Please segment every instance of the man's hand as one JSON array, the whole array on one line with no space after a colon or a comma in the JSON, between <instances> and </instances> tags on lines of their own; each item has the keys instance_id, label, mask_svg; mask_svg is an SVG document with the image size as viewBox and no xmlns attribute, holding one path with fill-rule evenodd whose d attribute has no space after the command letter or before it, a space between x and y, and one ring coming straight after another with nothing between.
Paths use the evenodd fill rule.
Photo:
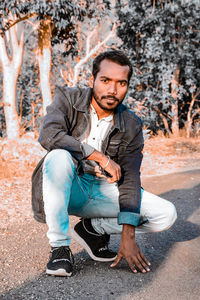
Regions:
<instances>
[{"instance_id":1,"label":"man's hand","mask_svg":"<svg viewBox=\"0 0 200 300\"><path fill-rule=\"evenodd\" d=\"M115 267L120 261L123 258L125 258L132 272L137 273L137 269L143 273L149 272L150 270L149 266L151 265L141 252L135 240L135 227L131 225L125 224L123 226L123 231L122 231L120 248L118 252L117 258L115 260L111 265L111 267Z\"/></svg>"},{"instance_id":2,"label":"man's hand","mask_svg":"<svg viewBox=\"0 0 200 300\"><path fill-rule=\"evenodd\" d=\"M109 162L105 168L105 166L104 162L101 162L99 163L102 168L108 173L109 173L111 177L108 177L107 180L108 183L113 183L120 180L121 176L121 169L119 165L112 160L107 157L106 156L107 160L107 163L109 159Z\"/></svg>"},{"instance_id":3,"label":"man's hand","mask_svg":"<svg viewBox=\"0 0 200 300\"><path fill-rule=\"evenodd\" d=\"M120 180L121 176L121 169L119 165L112 160L102 153L96 150L95 150L91 155L86 158L89 160L93 160L99 163L100 167L102 167L105 171L109 173L111 177L110 178L105 176L102 173L101 175L101 171L96 168L96 173L98 177L102 177L106 178L108 183L113 183Z\"/></svg>"},{"instance_id":4,"label":"man's hand","mask_svg":"<svg viewBox=\"0 0 200 300\"><path fill-rule=\"evenodd\" d=\"M99 177L107 179L108 177L102 173L102 171L99 165L95 166L95 174L98 178Z\"/></svg>"}]
</instances>

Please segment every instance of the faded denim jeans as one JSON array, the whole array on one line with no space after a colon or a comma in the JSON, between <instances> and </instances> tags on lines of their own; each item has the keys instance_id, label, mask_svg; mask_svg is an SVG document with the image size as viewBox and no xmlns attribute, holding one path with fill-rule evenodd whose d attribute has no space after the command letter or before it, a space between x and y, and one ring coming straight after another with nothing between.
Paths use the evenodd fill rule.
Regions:
<instances>
[{"instance_id":1,"label":"faded denim jeans","mask_svg":"<svg viewBox=\"0 0 200 300\"><path fill-rule=\"evenodd\" d=\"M122 229L122 225L118 225L117 218L119 211L119 203L118 199L119 195L118 188L116 183L110 184L103 178L99 178L89 174L78 175L70 153L65 150L59 149L51 151L45 158L43 166L43 195L46 220L48 227L47 236L52 247L65 246L70 245L69 224L69 215L73 215L85 218L91 218L94 229L101 234L105 233L110 234L121 233ZM140 210L141 220L141 225L136 228L136 232L157 232L170 228L177 218L176 209L172 203L141 189L141 206Z\"/></svg>"}]
</instances>

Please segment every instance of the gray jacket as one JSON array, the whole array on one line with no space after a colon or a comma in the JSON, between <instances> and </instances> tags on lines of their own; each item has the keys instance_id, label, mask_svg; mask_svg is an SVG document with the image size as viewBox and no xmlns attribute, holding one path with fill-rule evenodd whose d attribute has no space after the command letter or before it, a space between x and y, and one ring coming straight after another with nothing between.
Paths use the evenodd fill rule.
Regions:
<instances>
[{"instance_id":1,"label":"gray jacket","mask_svg":"<svg viewBox=\"0 0 200 300\"><path fill-rule=\"evenodd\" d=\"M85 143L83 145L80 141L84 139L89 130L89 108L92 92L91 88L84 89L78 88L58 87L52 103L47 109L47 113L44 119L40 134L39 141L42 146L48 151L55 149L65 149L70 152L77 167L78 172L82 172L93 173L95 162L87 161L86 157L90 155L94 150L94 148ZM110 157L121 166L122 176L118 183L119 193L119 199L120 211L118 215L118 224L130 224L136 226L140 225L140 187L140 167L142 159L143 140L141 120L131 111L125 105L120 104L114 113L114 123L102 144L102 152ZM45 217L43 205L42 190L42 172L43 158L36 167L32 176L32 206L35 219L41 222L45 222Z\"/></svg>"}]
</instances>

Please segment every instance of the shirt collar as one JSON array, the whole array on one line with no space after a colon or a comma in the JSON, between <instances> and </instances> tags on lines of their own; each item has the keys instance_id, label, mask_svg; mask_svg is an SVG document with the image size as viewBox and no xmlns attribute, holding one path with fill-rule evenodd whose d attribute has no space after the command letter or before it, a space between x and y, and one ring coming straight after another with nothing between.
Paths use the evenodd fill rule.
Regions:
<instances>
[{"instance_id":1,"label":"shirt collar","mask_svg":"<svg viewBox=\"0 0 200 300\"><path fill-rule=\"evenodd\" d=\"M88 88L86 89L80 89L81 92L78 100L73 106L76 110L88 113L88 108L89 108L92 96L92 88ZM125 125L123 115L123 111L126 109L124 105L122 104L120 104L115 111L114 114L113 121L114 119L114 127L118 129L122 132L125 132Z\"/></svg>"},{"instance_id":2,"label":"shirt collar","mask_svg":"<svg viewBox=\"0 0 200 300\"><path fill-rule=\"evenodd\" d=\"M105 120L107 122L111 122L113 119L113 114L112 114L108 116L101 119L101 120ZM97 115L97 113L95 109L91 103L90 105L91 111L92 113Z\"/></svg>"}]
</instances>

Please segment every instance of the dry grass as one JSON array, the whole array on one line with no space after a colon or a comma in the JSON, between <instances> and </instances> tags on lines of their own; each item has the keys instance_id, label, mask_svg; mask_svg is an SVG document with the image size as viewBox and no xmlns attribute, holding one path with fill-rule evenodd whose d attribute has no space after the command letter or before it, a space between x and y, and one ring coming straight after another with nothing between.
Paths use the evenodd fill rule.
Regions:
<instances>
[{"instance_id":1,"label":"dry grass","mask_svg":"<svg viewBox=\"0 0 200 300\"><path fill-rule=\"evenodd\" d=\"M142 168L142 175L158 175L175 172L183 171L191 169L200 169L200 143L198 138L192 138L188 139L184 137L176 138L171 138L155 137L150 139L145 142L144 152L144 156Z\"/></svg>"},{"instance_id":2,"label":"dry grass","mask_svg":"<svg viewBox=\"0 0 200 300\"><path fill-rule=\"evenodd\" d=\"M142 174L147 175L157 174L158 170L168 171L170 166L177 168L188 165L188 168L195 164L196 168L200 168L200 144L199 139L195 138L188 139L181 137L176 139L159 137L155 137L145 141L144 154L144 158L142 168ZM33 137L31 134L27 134L16 141L0 140L0 179L6 178L9 180L18 177L30 178L33 170L36 165L46 152Z\"/></svg>"},{"instance_id":3,"label":"dry grass","mask_svg":"<svg viewBox=\"0 0 200 300\"><path fill-rule=\"evenodd\" d=\"M146 141L145 144L144 152L154 155L168 156L169 155L188 155L192 154L193 155L196 153L200 153L200 139L196 138L192 138L188 139L183 137L177 138L165 138L155 137Z\"/></svg>"},{"instance_id":4,"label":"dry grass","mask_svg":"<svg viewBox=\"0 0 200 300\"><path fill-rule=\"evenodd\" d=\"M33 170L40 159L46 152L32 136L27 134L21 138L15 141L9 141L5 139L0 141L0 178L6 178L10 179L14 177L30 177Z\"/></svg>"}]
</instances>

